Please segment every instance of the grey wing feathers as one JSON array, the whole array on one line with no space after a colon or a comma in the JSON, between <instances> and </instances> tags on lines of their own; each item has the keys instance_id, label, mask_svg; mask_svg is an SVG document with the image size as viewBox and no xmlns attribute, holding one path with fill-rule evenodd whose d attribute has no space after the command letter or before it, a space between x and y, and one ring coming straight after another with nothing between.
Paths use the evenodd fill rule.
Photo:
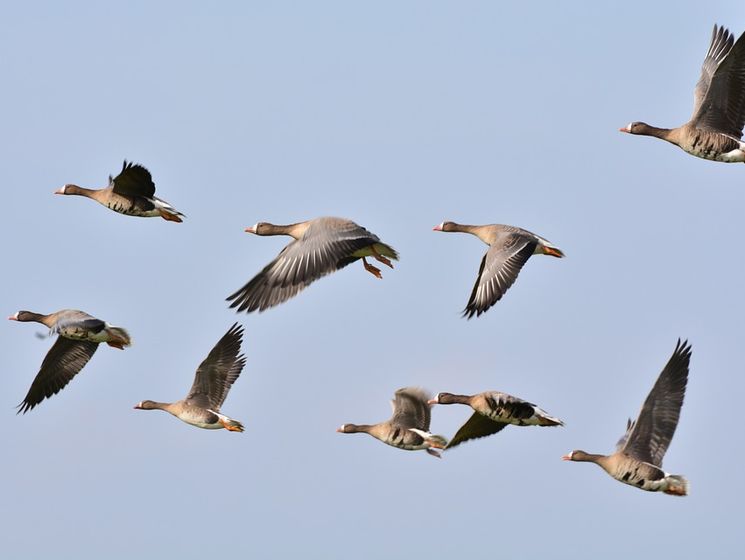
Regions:
<instances>
[{"instance_id":1,"label":"grey wing feathers","mask_svg":"<svg viewBox=\"0 0 745 560\"><path fill-rule=\"evenodd\" d=\"M696 86L694 94L694 109L692 122L697 128L722 133L738 139L742 136L742 130L745 123L745 33L735 42L733 35L726 29L715 25L710 46L703 64L701 76Z\"/></svg>"},{"instance_id":2,"label":"grey wing feathers","mask_svg":"<svg viewBox=\"0 0 745 560\"><path fill-rule=\"evenodd\" d=\"M58 316L56 323L50 332L57 333L64 329L71 327L77 327L84 330L99 333L105 326L105 322L90 315L84 312L75 310L68 310Z\"/></svg>"},{"instance_id":3,"label":"grey wing feathers","mask_svg":"<svg viewBox=\"0 0 745 560\"><path fill-rule=\"evenodd\" d=\"M686 389L691 352L691 346L685 341L678 340L675 350L646 399L636 420L629 425L621 451L639 460L658 466L662 466L662 460L677 427Z\"/></svg>"},{"instance_id":4,"label":"grey wing feathers","mask_svg":"<svg viewBox=\"0 0 745 560\"><path fill-rule=\"evenodd\" d=\"M125 159L122 170L114 179L110 179L110 183L113 187L113 191L119 194L133 196L141 196L149 198L153 198L155 191L155 186L150 173L146 168L138 164L128 163Z\"/></svg>"},{"instance_id":5,"label":"grey wing feathers","mask_svg":"<svg viewBox=\"0 0 745 560\"><path fill-rule=\"evenodd\" d=\"M186 399L194 402L199 406L206 407L218 412L225 399L230 388L239 376L245 364L245 357L239 354L241 348L243 332L243 327L236 322L217 343L197 369L193 385Z\"/></svg>"},{"instance_id":6,"label":"grey wing feathers","mask_svg":"<svg viewBox=\"0 0 745 560\"><path fill-rule=\"evenodd\" d=\"M72 379L88 362L98 348L98 343L87 341L72 340L59 336L44 359L39 371L23 401L19 406L18 413L25 413L33 408L43 400L57 393L67 385Z\"/></svg>"},{"instance_id":7,"label":"grey wing feathers","mask_svg":"<svg viewBox=\"0 0 745 560\"><path fill-rule=\"evenodd\" d=\"M479 316L500 300L515 281L521 269L536 249L537 243L529 238L519 233L513 233L508 236L504 243L490 247L482 260L478 276L467 305L463 313L463 317L471 318L475 315Z\"/></svg>"},{"instance_id":8,"label":"grey wing feathers","mask_svg":"<svg viewBox=\"0 0 745 560\"><path fill-rule=\"evenodd\" d=\"M400 389L396 392L392 401L393 414L389 422L396 426L404 428L415 428L425 431L429 431L431 415L430 406L427 402L432 396L426 391L419 388L410 387Z\"/></svg>"},{"instance_id":9,"label":"grey wing feathers","mask_svg":"<svg viewBox=\"0 0 745 560\"><path fill-rule=\"evenodd\" d=\"M331 229L322 222L311 224L301 238L288 244L273 261L243 287L227 298L231 303L230 308L238 307L237 311L262 311L282 303L294 296L314 281L343 267L357 259L351 256L357 251L380 241L378 237L353 222L338 223Z\"/></svg>"},{"instance_id":10,"label":"grey wing feathers","mask_svg":"<svg viewBox=\"0 0 745 560\"><path fill-rule=\"evenodd\" d=\"M496 422L477 412L474 412L467 422L460 428L446 446L446 449L450 449L466 441L491 435L500 431L507 425L506 423Z\"/></svg>"}]
</instances>

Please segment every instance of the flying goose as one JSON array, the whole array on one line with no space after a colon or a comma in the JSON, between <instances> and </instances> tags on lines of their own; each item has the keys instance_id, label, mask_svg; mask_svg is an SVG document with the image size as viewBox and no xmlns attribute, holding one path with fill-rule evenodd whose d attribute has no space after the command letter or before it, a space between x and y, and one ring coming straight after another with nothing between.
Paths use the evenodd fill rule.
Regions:
<instances>
[{"instance_id":1,"label":"flying goose","mask_svg":"<svg viewBox=\"0 0 745 560\"><path fill-rule=\"evenodd\" d=\"M178 211L165 201L154 196L155 186L149 171L141 165L125 161L121 172L115 178L109 177L109 186L98 190L85 188L72 184L66 184L53 194L83 196L91 199L118 213L139 217L161 217L167 221L182 222L183 214Z\"/></svg>"},{"instance_id":2,"label":"flying goose","mask_svg":"<svg viewBox=\"0 0 745 560\"><path fill-rule=\"evenodd\" d=\"M113 326L82 311L69 309L65 309L47 315L21 310L7 319L22 322L37 322L49 327L49 335L58 334L57 339L48 352L24 400L18 407L18 412L24 414L32 409L45 399L59 392L81 371L96 351L100 342L122 350L131 344L130 336L125 329Z\"/></svg>"},{"instance_id":3,"label":"flying goose","mask_svg":"<svg viewBox=\"0 0 745 560\"><path fill-rule=\"evenodd\" d=\"M406 450L425 450L429 454L439 458L441 454L434 449L443 449L447 444L447 440L441 436L429 433L430 417L430 411L431 405L427 403L431 395L422 389L413 387L398 389L391 402L393 413L392 417L387 421L372 425L365 425L345 424L336 430L340 433L366 433L388 445Z\"/></svg>"},{"instance_id":4,"label":"flying goose","mask_svg":"<svg viewBox=\"0 0 745 560\"><path fill-rule=\"evenodd\" d=\"M449 393L438 393L434 399L428 401L428 404L464 404L469 406L475 411L469 419L457 432L444 449L450 449L468 440L488 436L498 432L508 425L525 426L563 426L564 424L560 419L550 416L540 408L533 404L508 394L495 391L488 391L473 395L457 395Z\"/></svg>"},{"instance_id":5,"label":"flying goose","mask_svg":"<svg viewBox=\"0 0 745 560\"><path fill-rule=\"evenodd\" d=\"M610 455L589 454L581 450L574 450L561 458L564 460L596 463L615 479L632 486L648 491L661 491L669 495L684 496L688 494L689 483L683 476L669 474L662 470L662 460L677 426L687 383L691 351L691 347L687 342L678 340L675 350L646 399L636 420L628 420L626 432L617 444L617 451Z\"/></svg>"},{"instance_id":6,"label":"flying goose","mask_svg":"<svg viewBox=\"0 0 745 560\"><path fill-rule=\"evenodd\" d=\"M515 281L523 265L534 254L542 254L563 258L565 253L545 239L519 227L497 224L475 226L446 221L432 228L434 231L471 233L490 246L482 259L478 275L463 315L469 319L475 315L479 316L500 300L505 293Z\"/></svg>"},{"instance_id":7,"label":"flying goose","mask_svg":"<svg viewBox=\"0 0 745 560\"><path fill-rule=\"evenodd\" d=\"M380 241L377 236L350 220L333 217L322 217L289 225L276 225L262 221L244 231L262 236L287 235L294 238L267 266L245 285L226 299L231 302L230 308L237 307L237 311L260 312L284 302L293 297L314 281L361 259L366 270L378 278L382 278L380 270L367 262L366 257L371 257L393 269L390 259L398 260L398 254L392 247Z\"/></svg>"},{"instance_id":8,"label":"flying goose","mask_svg":"<svg viewBox=\"0 0 745 560\"><path fill-rule=\"evenodd\" d=\"M745 144L741 140L745 118L745 34L741 35L735 43L734 37L727 29L714 25L710 46L703 63L701 75L694 92L694 107L691 120L678 128L668 129L651 126L643 122L633 122L619 130L626 133L657 137L676 145L691 155L705 159L723 162L745 162Z\"/></svg>"},{"instance_id":9,"label":"flying goose","mask_svg":"<svg viewBox=\"0 0 745 560\"><path fill-rule=\"evenodd\" d=\"M139 402L134 408L144 410L164 410L188 424L205 429L219 429L224 428L230 431L244 432L244 427L240 422L220 413L220 409L232 385L238 378L246 362L245 356L239 354L243 335L243 327L235 323L216 344L207 357L197 369L193 385L186 398L172 403L164 403L147 400Z\"/></svg>"}]
</instances>

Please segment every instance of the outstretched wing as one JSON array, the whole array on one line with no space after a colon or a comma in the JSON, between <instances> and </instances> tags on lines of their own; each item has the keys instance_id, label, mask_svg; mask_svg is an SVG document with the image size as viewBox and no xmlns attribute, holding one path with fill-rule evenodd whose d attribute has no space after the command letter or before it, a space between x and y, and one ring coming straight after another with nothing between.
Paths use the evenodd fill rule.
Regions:
<instances>
[{"instance_id":1,"label":"outstretched wing","mask_svg":"<svg viewBox=\"0 0 745 560\"><path fill-rule=\"evenodd\" d=\"M450 449L468 440L485 437L497 433L509 424L494 421L483 415L475 411L467 422L463 424L446 446L446 449Z\"/></svg>"},{"instance_id":2,"label":"outstretched wing","mask_svg":"<svg viewBox=\"0 0 745 560\"><path fill-rule=\"evenodd\" d=\"M25 413L33 408L43 400L57 393L67 385L72 379L87 363L96 351L98 347L98 343L87 341L72 340L59 336L47 354L25 398L19 406L18 413Z\"/></svg>"},{"instance_id":3,"label":"outstretched wing","mask_svg":"<svg viewBox=\"0 0 745 560\"><path fill-rule=\"evenodd\" d=\"M636 420L628 425L626 434L619 443L623 452L639 460L658 466L662 466L662 460L677 427L686 389L691 352L691 346L685 341L678 340L675 350L646 399Z\"/></svg>"},{"instance_id":4,"label":"outstretched wing","mask_svg":"<svg viewBox=\"0 0 745 560\"><path fill-rule=\"evenodd\" d=\"M534 252L537 245L535 241L528 237L519 233L510 233L499 243L491 246L482 259L480 270L467 305L462 315L470 319L474 315L479 316L500 300L505 293L515 281L522 267Z\"/></svg>"},{"instance_id":5,"label":"outstretched wing","mask_svg":"<svg viewBox=\"0 0 745 560\"><path fill-rule=\"evenodd\" d=\"M243 327L236 323L230 327L226 334L218 341L205 360L201 363L196 372L194 383L186 399L192 401L195 405L215 411L219 411L232 385L238 378L246 362L245 357L239 354L241 348L243 332Z\"/></svg>"},{"instance_id":6,"label":"outstretched wing","mask_svg":"<svg viewBox=\"0 0 745 560\"><path fill-rule=\"evenodd\" d=\"M745 33L735 42L732 34L724 28L715 25L709 49L703 63L701 75L694 92L694 109L691 121L696 127L706 130L723 133L738 139L742 136L743 125L745 125Z\"/></svg>"},{"instance_id":7,"label":"outstretched wing","mask_svg":"<svg viewBox=\"0 0 745 560\"><path fill-rule=\"evenodd\" d=\"M141 196L149 198L153 198L155 191L155 186L150 173L146 168L138 164L128 163L125 159L122 170L113 180L110 176L110 183L113 187L113 191L118 194L132 196Z\"/></svg>"},{"instance_id":8,"label":"outstretched wing","mask_svg":"<svg viewBox=\"0 0 745 560\"><path fill-rule=\"evenodd\" d=\"M428 432L429 430L431 416L430 405L426 402L432 397L429 393L422 389L413 387L398 389L391 402L393 410L393 414L389 422L395 426L407 429L413 428Z\"/></svg>"}]
</instances>

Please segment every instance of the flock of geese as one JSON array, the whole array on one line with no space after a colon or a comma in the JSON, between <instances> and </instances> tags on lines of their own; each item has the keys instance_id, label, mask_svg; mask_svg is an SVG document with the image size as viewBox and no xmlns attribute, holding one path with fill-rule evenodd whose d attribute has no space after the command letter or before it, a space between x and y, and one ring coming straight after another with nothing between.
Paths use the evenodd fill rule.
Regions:
<instances>
[{"instance_id":1,"label":"flock of geese","mask_svg":"<svg viewBox=\"0 0 745 560\"><path fill-rule=\"evenodd\" d=\"M382 279L381 270L369 262L368 258L391 268L399 253L370 231L348 219L324 217L287 225L260 222L244 231L261 236L286 235L293 238L271 262L226 300L239 312L261 312L287 301L318 279L361 259L364 270ZM405 450L423 450L436 457L466 441L495 434L507 426L563 426L563 422L530 402L495 390L467 396L442 392L433 397L421 388L408 387L397 390L392 401L393 414L389 420L375 424L343 424L337 431L343 433L366 433L387 444ZM725 28L715 26L696 89L693 116L689 122L671 130L634 121L620 130L626 133L659 137L698 157L721 162L745 162L745 144L741 140L745 116L745 33L737 41ZM574 450L561 459L596 463L615 479L644 490L682 496L688 494L688 482L681 476L664 472L661 462L677 426L687 383L692 346L680 340L646 399L635 422L630 420L614 454L605 456ZM65 387L92 357L101 343L122 350L132 343L127 331L81 311L67 309L46 315L28 311L17 311L9 320L41 323L57 336L18 410L24 414ZM561 258L565 253L546 239L521 228L498 224L475 226L446 221L434 227L434 231L471 233L488 245L463 314L468 319L483 314L504 296L529 258L536 253ZM165 411L196 427L243 432L243 424L219 411L247 361L241 353L243 327L236 323L223 335L197 369L193 384L185 398L171 403L142 400L135 409ZM155 196L155 186L149 171L143 166L125 161L121 172L103 189L88 189L69 183L54 193L87 197L122 215L160 218L180 224L185 216L167 202ZM470 406L474 412L450 440L430 432L431 406L455 404Z\"/></svg>"}]
</instances>

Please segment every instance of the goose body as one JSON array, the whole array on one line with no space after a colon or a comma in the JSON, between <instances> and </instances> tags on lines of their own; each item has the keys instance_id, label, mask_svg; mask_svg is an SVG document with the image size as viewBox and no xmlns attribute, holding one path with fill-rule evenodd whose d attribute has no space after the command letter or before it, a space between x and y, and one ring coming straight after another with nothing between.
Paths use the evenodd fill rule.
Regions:
<instances>
[{"instance_id":1,"label":"goose body","mask_svg":"<svg viewBox=\"0 0 745 560\"><path fill-rule=\"evenodd\" d=\"M708 160L731 163L745 162L745 144L741 141L745 117L745 33L737 39L726 29L715 24L709 48L702 66L701 75L694 92L694 110L690 121L677 128L659 128L643 122L633 122L619 130L622 132L659 138L678 146L691 155Z\"/></svg>"},{"instance_id":2,"label":"goose body","mask_svg":"<svg viewBox=\"0 0 745 560\"><path fill-rule=\"evenodd\" d=\"M115 177L109 177L109 186L102 189L89 189L72 184L68 184L55 191L55 194L83 196L89 198L118 213L130 216L141 217L161 217L167 221L182 222L183 215L167 202L155 196L155 186L150 173L146 168L138 164L129 163L125 160L121 172Z\"/></svg>"},{"instance_id":3,"label":"goose body","mask_svg":"<svg viewBox=\"0 0 745 560\"><path fill-rule=\"evenodd\" d=\"M332 217L322 217L304 222L288 225L278 225L262 222L246 229L247 232L262 236L287 235L294 239L267 266L245 285L227 298L238 312L262 311L282 303L293 297L316 280L361 259L366 270L381 279L380 270L366 261L369 256L392 268L391 259L398 260L398 254L393 248L383 242L374 234L350 220Z\"/></svg>"},{"instance_id":4,"label":"goose body","mask_svg":"<svg viewBox=\"0 0 745 560\"><path fill-rule=\"evenodd\" d=\"M618 442L616 452L610 455L591 454L581 450L575 450L562 457L563 461L592 462L598 465L617 481L648 491L658 491L677 496L688 495L688 482L683 476L670 474L662 469L662 460L676 429L685 393L687 383L691 352L690 344L679 340L674 352L646 399L636 420L628 422L625 434Z\"/></svg>"},{"instance_id":5,"label":"goose body","mask_svg":"<svg viewBox=\"0 0 745 560\"><path fill-rule=\"evenodd\" d=\"M449 442L446 449L450 449L468 440L487 436L498 432L508 425L523 426L563 426L563 422L559 419L551 416L536 405L508 394L496 391L487 391L474 395L457 395L449 393L438 393L436 397L428 402L432 404L463 404L471 407L475 412Z\"/></svg>"},{"instance_id":6,"label":"goose body","mask_svg":"<svg viewBox=\"0 0 745 560\"><path fill-rule=\"evenodd\" d=\"M366 433L388 445L405 450L423 450L436 457L441 456L435 449L443 449L448 442L442 436L434 435L429 432L431 406L428 402L430 395L422 389L410 387L399 389L395 394L391 403L393 411L392 417L387 421L371 425L344 424L336 431L340 433Z\"/></svg>"},{"instance_id":7,"label":"goose body","mask_svg":"<svg viewBox=\"0 0 745 560\"><path fill-rule=\"evenodd\" d=\"M482 314L499 301L515 281L522 267L533 254L542 254L561 258L565 255L560 249L544 238L524 229L510 225L494 224L473 226L446 221L432 228L436 231L469 233L479 238L490 247L482 259L477 278L463 314L468 319Z\"/></svg>"},{"instance_id":8,"label":"goose body","mask_svg":"<svg viewBox=\"0 0 745 560\"><path fill-rule=\"evenodd\" d=\"M45 325L49 330L50 335L59 335L47 354L25 398L19 406L18 413L25 413L64 388L83 368L91 358L101 343L120 349L131 345L131 338L125 329L111 325L82 311L69 309L65 309L46 315L28 311L19 311L7 319L22 322L35 322Z\"/></svg>"},{"instance_id":9,"label":"goose body","mask_svg":"<svg viewBox=\"0 0 745 560\"><path fill-rule=\"evenodd\" d=\"M245 356L239 354L242 342L243 328L236 323L228 331L217 343L206 358L197 369L193 385L186 398L172 403L168 403L146 400L135 405L134 409L147 410L164 410L186 423L204 429L223 429L241 432L245 429L240 422L221 413L220 409L230 389L239 376L246 362Z\"/></svg>"}]
</instances>

